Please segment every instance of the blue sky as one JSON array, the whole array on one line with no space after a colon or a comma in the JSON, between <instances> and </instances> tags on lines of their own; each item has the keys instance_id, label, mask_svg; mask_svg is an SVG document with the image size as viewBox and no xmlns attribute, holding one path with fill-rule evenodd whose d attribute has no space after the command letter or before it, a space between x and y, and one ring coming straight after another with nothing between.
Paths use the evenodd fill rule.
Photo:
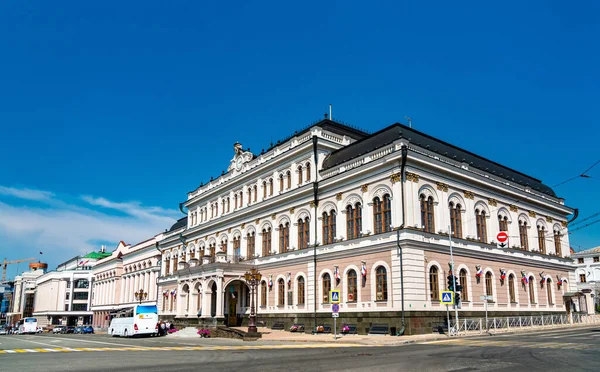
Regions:
<instances>
[{"instance_id":1,"label":"blue sky","mask_svg":"<svg viewBox=\"0 0 600 372\"><path fill-rule=\"evenodd\" d=\"M597 148L600 92L599 4L588 0L567 4L561 1L519 2L359 2L346 0L296 3L260 1L233 2L163 1L125 2L3 2L0 6L0 172L0 259L30 257L42 250L51 267L71 256L109 243L111 250L118 240L136 242L168 227L179 215L177 206L193 188L226 170L235 140L256 152L316 120L333 104L335 118L374 132L409 115L417 129L555 185L582 172L600 158ZM600 164L587 173L591 178L578 178L555 189L568 205L580 208L581 219L600 211ZM572 233L572 247L588 248L600 245L600 223Z\"/></svg>"}]
</instances>

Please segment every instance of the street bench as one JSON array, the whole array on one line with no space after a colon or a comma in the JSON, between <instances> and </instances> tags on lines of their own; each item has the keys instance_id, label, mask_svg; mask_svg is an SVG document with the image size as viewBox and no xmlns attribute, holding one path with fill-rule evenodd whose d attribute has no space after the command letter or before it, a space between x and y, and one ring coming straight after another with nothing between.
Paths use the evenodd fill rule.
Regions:
<instances>
[{"instance_id":1,"label":"street bench","mask_svg":"<svg viewBox=\"0 0 600 372\"><path fill-rule=\"evenodd\" d=\"M285 329L284 324L283 322L277 322L273 324L271 328L273 330L283 330Z\"/></svg>"},{"instance_id":2,"label":"street bench","mask_svg":"<svg viewBox=\"0 0 600 372\"><path fill-rule=\"evenodd\" d=\"M389 329L389 325L385 324L375 324L370 327L369 331L369 335L385 335L389 334L390 330Z\"/></svg>"},{"instance_id":3,"label":"street bench","mask_svg":"<svg viewBox=\"0 0 600 372\"><path fill-rule=\"evenodd\" d=\"M295 324L290 328L290 332L305 332L305 325L303 324Z\"/></svg>"},{"instance_id":4,"label":"street bench","mask_svg":"<svg viewBox=\"0 0 600 372\"><path fill-rule=\"evenodd\" d=\"M342 326L342 330L344 326L346 326L350 329L344 334L352 334L356 335L357 333L357 325L355 324L346 324ZM343 331L342 333L344 333Z\"/></svg>"}]
</instances>

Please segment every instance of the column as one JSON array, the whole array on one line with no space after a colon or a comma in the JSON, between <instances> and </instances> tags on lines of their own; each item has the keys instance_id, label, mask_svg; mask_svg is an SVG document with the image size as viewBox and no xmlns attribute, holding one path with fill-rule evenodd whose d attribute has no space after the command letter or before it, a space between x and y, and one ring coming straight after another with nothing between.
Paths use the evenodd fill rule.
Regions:
<instances>
[{"instance_id":1,"label":"column","mask_svg":"<svg viewBox=\"0 0 600 372\"><path fill-rule=\"evenodd\" d=\"M398 227L405 221L402 221L402 201L401 192L402 182L398 179L397 181L393 182L392 186L391 205L391 216L392 220L391 223L394 227Z\"/></svg>"},{"instance_id":2,"label":"column","mask_svg":"<svg viewBox=\"0 0 600 372\"><path fill-rule=\"evenodd\" d=\"M218 318L222 318L224 317L224 313L223 309L224 303L223 282L223 278L219 278L217 281L217 292L216 301L217 299L216 313L215 317Z\"/></svg>"},{"instance_id":3,"label":"column","mask_svg":"<svg viewBox=\"0 0 600 372\"><path fill-rule=\"evenodd\" d=\"M210 311L211 305L210 301L212 292L208 289L204 289L202 293L202 301L201 318L209 318L210 316Z\"/></svg>"},{"instance_id":4,"label":"column","mask_svg":"<svg viewBox=\"0 0 600 372\"><path fill-rule=\"evenodd\" d=\"M362 209L362 233L365 234L369 231L374 234L374 231L372 221L372 204L373 206L372 200L369 199L368 192L368 188L366 188L362 192L362 198L363 202Z\"/></svg>"}]
</instances>

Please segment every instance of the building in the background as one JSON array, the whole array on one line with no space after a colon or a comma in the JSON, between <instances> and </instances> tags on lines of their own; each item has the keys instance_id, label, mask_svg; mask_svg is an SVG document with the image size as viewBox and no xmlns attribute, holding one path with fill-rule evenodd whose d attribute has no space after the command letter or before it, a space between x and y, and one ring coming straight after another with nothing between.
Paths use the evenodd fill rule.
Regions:
<instances>
[{"instance_id":1,"label":"building in the background","mask_svg":"<svg viewBox=\"0 0 600 372\"><path fill-rule=\"evenodd\" d=\"M14 287L11 312L7 312L6 316L8 324L14 325L21 319L25 317L31 317L34 311L34 307L36 283L37 278L45 274L47 268L47 264L38 262L36 263L30 263L29 266L30 270L22 273L14 278Z\"/></svg>"},{"instance_id":2,"label":"building in the background","mask_svg":"<svg viewBox=\"0 0 600 372\"><path fill-rule=\"evenodd\" d=\"M161 253L156 247L156 242L162 238L162 233L152 238L134 245L129 245L121 241L111 255L99 261L92 271L93 281L93 296L91 309L93 313L93 325L102 328L107 328L110 323L111 315L122 309L131 307L136 304L157 305L157 280L160 274L160 261Z\"/></svg>"},{"instance_id":3,"label":"building in the background","mask_svg":"<svg viewBox=\"0 0 600 372\"><path fill-rule=\"evenodd\" d=\"M13 296L14 288L14 281L8 281L0 284L0 325L7 323L7 313L12 311Z\"/></svg>"},{"instance_id":4,"label":"building in the background","mask_svg":"<svg viewBox=\"0 0 600 372\"><path fill-rule=\"evenodd\" d=\"M589 314L593 314L600 310L600 247L596 247L591 249L586 250L575 253L570 256L573 258L576 269L575 274L578 292L582 295L580 301L575 302L578 311L585 312Z\"/></svg>"},{"instance_id":5,"label":"building in the background","mask_svg":"<svg viewBox=\"0 0 600 372\"><path fill-rule=\"evenodd\" d=\"M236 142L226 173L188 193L185 204L188 216L175 224L159 243L162 254L159 308L161 317L189 324L218 322L237 326L248 318L250 299L243 273L256 266L264 276L258 288L258 317L267 322L300 323L310 327L332 323L329 290L341 290L340 323L356 324L361 333L374 324L386 324L392 329L400 330L402 302L406 311L407 334L431 332L432 325L446 319L445 307L440 300L440 290L446 289L452 243L458 284L462 286L460 317L482 316L486 305L490 316L528 315L569 312L575 284L567 231L568 219L573 212L551 188L534 178L398 123L371 134L325 119L255 155ZM403 249L403 280L401 284L398 245ZM508 237L497 238L500 231Z\"/></svg>"},{"instance_id":6,"label":"building in the background","mask_svg":"<svg viewBox=\"0 0 600 372\"><path fill-rule=\"evenodd\" d=\"M45 327L53 325L67 325L72 326L92 323L92 313L90 309L91 296L90 291L90 285L92 277L92 269L99 260L110 255L102 250L98 252L92 252L84 256L76 256L58 265L56 270L46 273L36 279L34 292L35 296L33 316L37 317L39 326Z\"/></svg>"}]
</instances>

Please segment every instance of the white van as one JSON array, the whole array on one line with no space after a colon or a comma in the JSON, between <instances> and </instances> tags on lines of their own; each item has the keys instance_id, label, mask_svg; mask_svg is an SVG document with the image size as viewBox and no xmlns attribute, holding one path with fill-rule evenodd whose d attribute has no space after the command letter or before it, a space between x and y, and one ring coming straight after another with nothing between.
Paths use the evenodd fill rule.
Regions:
<instances>
[{"instance_id":1,"label":"white van","mask_svg":"<svg viewBox=\"0 0 600 372\"><path fill-rule=\"evenodd\" d=\"M113 336L119 336L128 337L138 335L158 335L158 310L156 305L135 305L134 307L120 310L112 319L108 330L108 333Z\"/></svg>"}]
</instances>

